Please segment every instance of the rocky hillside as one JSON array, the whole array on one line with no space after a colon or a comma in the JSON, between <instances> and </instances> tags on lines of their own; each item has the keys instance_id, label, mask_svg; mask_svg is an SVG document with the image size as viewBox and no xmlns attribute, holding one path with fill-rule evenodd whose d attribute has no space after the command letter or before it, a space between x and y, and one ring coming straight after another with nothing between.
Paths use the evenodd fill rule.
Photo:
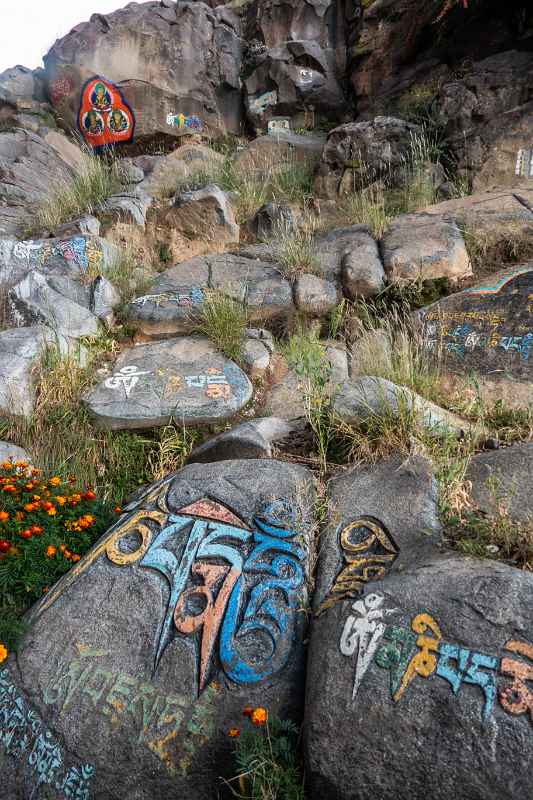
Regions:
<instances>
[{"instance_id":1,"label":"rocky hillside","mask_svg":"<svg viewBox=\"0 0 533 800\"><path fill-rule=\"evenodd\" d=\"M533 752L533 10L515 0L301 0L160 1L131 4L109 15L95 14L53 45L39 71L16 66L0 74L0 793L7 800L153 800L157 798L292 800L434 800L514 800L529 797Z\"/></svg>"}]
</instances>

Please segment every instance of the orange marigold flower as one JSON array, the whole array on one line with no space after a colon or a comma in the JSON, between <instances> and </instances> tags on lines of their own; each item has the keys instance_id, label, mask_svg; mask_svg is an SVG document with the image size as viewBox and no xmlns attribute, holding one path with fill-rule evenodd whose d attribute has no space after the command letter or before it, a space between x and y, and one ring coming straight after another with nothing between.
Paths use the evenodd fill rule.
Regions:
<instances>
[{"instance_id":1,"label":"orange marigold flower","mask_svg":"<svg viewBox=\"0 0 533 800\"><path fill-rule=\"evenodd\" d=\"M57 512L55 507L52 506L51 508L47 510L47 514L50 516L52 516L56 515Z\"/></svg>"},{"instance_id":2,"label":"orange marigold flower","mask_svg":"<svg viewBox=\"0 0 533 800\"><path fill-rule=\"evenodd\" d=\"M20 537L24 539L28 539L32 538L33 534L31 530L29 529L25 529L19 533Z\"/></svg>"},{"instance_id":3,"label":"orange marigold flower","mask_svg":"<svg viewBox=\"0 0 533 800\"><path fill-rule=\"evenodd\" d=\"M61 544L59 547L60 552L62 552L62 553L66 550L66 546L65 544Z\"/></svg>"},{"instance_id":4,"label":"orange marigold flower","mask_svg":"<svg viewBox=\"0 0 533 800\"><path fill-rule=\"evenodd\" d=\"M12 470L13 468L13 464L10 462L6 461L1 463L0 466L3 470L8 471Z\"/></svg>"},{"instance_id":5,"label":"orange marigold flower","mask_svg":"<svg viewBox=\"0 0 533 800\"><path fill-rule=\"evenodd\" d=\"M53 476L53 477L49 479L49 484L52 486L56 486L60 485L61 481L61 478L58 476Z\"/></svg>"},{"instance_id":6,"label":"orange marigold flower","mask_svg":"<svg viewBox=\"0 0 533 800\"><path fill-rule=\"evenodd\" d=\"M41 535L42 534L44 529L41 527L37 525L33 525L31 528L32 532L37 535Z\"/></svg>"},{"instance_id":7,"label":"orange marigold flower","mask_svg":"<svg viewBox=\"0 0 533 800\"><path fill-rule=\"evenodd\" d=\"M56 555L57 549L57 548L51 545L50 545L46 548L45 553L46 557L51 558Z\"/></svg>"},{"instance_id":8,"label":"orange marigold flower","mask_svg":"<svg viewBox=\"0 0 533 800\"><path fill-rule=\"evenodd\" d=\"M31 475L34 477L38 476L40 474L40 470L35 468L34 467L31 471Z\"/></svg>"},{"instance_id":9,"label":"orange marigold flower","mask_svg":"<svg viewBox=\"0 0 533 800\"><path fill-rule=\"evenodd\" d=\"M41 500L41 496L39 495L33 495L33 497L32 499L36 502L40 501Z\"/></svg>"},{"instance_id":10,"label":"orange marigold flower","mask_svg":"<svg viewBox=\"0 0 533 800\"><path fill-rule=\"evenodd\" d=\"M96 499L96 495L92 490L88 490L83 494L83 498L86 500L92 500Z\"/></svg>"},{"instance_id":11,"label":"orange marigold flower","mask_svg":"<svg viewBox=\"0 0 533 800\"><path fill-rule=\"evenodd\" d=\"M57 496L54 498L57 503L61 506L65 505L66 502L66 498L62 496Z\"/></svg>"},{"instance_id":12,"label":"orange marigold flower","mask_svg":"<svg viewBox=\"0 0 533 800\"><path fill-rule=\"evenodd\" d=\"M49 589L49 588L50 587L47 586L43 587L42 592L44 594L48 593Z\"/></svg>"},{"instance_id":13,"label":"orange marigold flower","mask_svg":"<svg viewBox=\"0 0 533 800\"><path fill-rule=\"evenodd\" d=\"M79 493L75 493L70 496L69 500L75 503L80 502L81 500L81 496Z\"/></svg>"},{"instance_id":14,"label":"orange marigold flower","mask_svg":"<svg viewBox=\"0 0 533 800\"><path fill-rule=\"evenodd\" d=\"M231 738L235 738L240 736L240 730L237 728L230 728L228 732L228 736Z\"/></svg>"},{"instance_id":15,"label":"orange marigold flower","mask_svg":"<svg viewBox=\"0 0 533 800\"><path fill-rule=\"evenodd\" d=\"M0 522L4 522L8 520L9 518L9 513L4 511L0 511Z\"/></svg>"},{"instance_id":16,"label":"orange marigold flower","mask_svg":"<svg viewBox=\"0 0 533 800\"><path fill-rule=\"evenodd\" d=\"M82 519L84 519L87 523L92 524L95 522L95 518L93 515L87 514L85 515L83 515Z\"/></svg>"},{"instance_id":17,"label":"orange marigold flower","mask_svg":"<svg viewBox=\"0 0 533 800\"><path fill-rule=\"evenodd\" d=\"M17 491L16 486L12 484L7 484L3 486L3 491L9 493L13 493Z\"/></svg>"},{"instance_id":18,"label":"orange marigold flower","mask_svg":"<svg viewBox=\"0 0 533 800\"><path fill-rule=\"evenodd\" d=\"M38 507L33 503L26 503L23 508L27 512L33 512Z\"/></svg>"},{"instance_id":19,"label":"orange marigold flower","mask_svg":"<svg viewBox=\"0 0 533 800\"><path fill-rule=\"evenodd\" d=\"M8 651L4 644L0 644L0 663L4 662L7 659L8 655Z\"/></svg>"},{"instance_id":20,"label":"orange marigold flower","mask_svg":"<svg viewBox=\"0 0 533 800\"><path fill-rule=\"evenodd\" d=\"M16 521L22 521L24 518L24 513L21 511L17 511L14 516Z\"/></svg>"},{"instance_id":21,"label":"orange marigold flower","mask_svg":"<svg viewBox=\"0 0 533 800\"><path fill-rule=\"evenodd\" d=\"M258 726L262 725L266 722L267 718L267 710L261 707L259 707L254 709L251 716L251 720L253 724Z\"/></svg>"},{"instance_id":22,"label":"orange marigold flower","mask_svg":"<svg viewBox=\"0 0 533 800\"><path fill-rule=\"evenodd\" d=\"M121 507L117 506L114 509L114 513L121 514L122 512L122 511Z\"/></svg>"},{"instance_id":23,"label":"orange marigold flower","mask_svg":"<svg viewBox=\"0 0 533 800\"><path fill-rule=\"evenodd\" d=\"M30 482L30 483L25 484L24 488L28 491L32 491L35 487L35 484Z\"/></svg>"},{"instance_id":24,"label":"orange marigold flower","mask_svg":"<svg viewBox=\"0 0 533 800\"><path fill-rule=\"evenodd\" d=\"M15 466L18 468L24 469L28 467L28 463L24 461L18 460L17 462L16 460Z\"/></svg>"},{"instance_id":25,"label":"orange marigold flower","mask_svg":"<svg viewBox=\"0 0 533 800\"><path fill-rule=\"evenodd\" d=\"M43 510L47 511L54 507L52 503L50 501L46 501L41 504Z\"/></svg>"},{"instance_id":26,"label":"orange marigold flower","mask_svg":"<svg viewBox=\"0 0 533 800\"><path fill-rule=\"evenodd\" d=\"M68 560L71 558L72 554L69 550L65 548L63 551L63 556Z\"/></svg>"},{"instance_id":27,"label":"orange marigold flower","mask_svg":"<svg viewBox=\"0 0 533 800\"><path fill-rule=\"evenodd\" d=\"M71 560L74 562L78 562L81 558L82 557L78 554L73 554Z\"/></svg>"}]
</instances>

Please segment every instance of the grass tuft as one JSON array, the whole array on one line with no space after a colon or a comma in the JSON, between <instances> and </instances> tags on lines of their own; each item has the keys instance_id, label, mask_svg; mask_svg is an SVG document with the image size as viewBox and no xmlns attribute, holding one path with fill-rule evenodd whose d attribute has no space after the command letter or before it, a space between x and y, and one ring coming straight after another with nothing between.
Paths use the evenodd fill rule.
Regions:
<instances>
[{"instance_id":1,"label":"grass tuft","mask_svg":"<svg viewBox=\"0 0 533 800\"><path fill-rule=\"evenodd\" d=\"M199 312L199 319L194 330L211 340L219 351L232 360L237 361L241 360L245 330L247 326L248 316L245 304L236 300L221 292L211 291L206 296L203 304Z\"/></svg>"},{"instance_id":2,"label":"grass tuft","mask_svg":"<svg viewBox=\"0 0 533 800\"><path fill-rule=\"evenodd\" d=\"M318 255L314 238L316 226L310 217L306 224L296 229L285 221L276 225L269 242L276 255L276 260L280 265L283 276L289 280L293 280L301 273L320 275L321 271L320 259Z\"/></svg>"}]
</instances>

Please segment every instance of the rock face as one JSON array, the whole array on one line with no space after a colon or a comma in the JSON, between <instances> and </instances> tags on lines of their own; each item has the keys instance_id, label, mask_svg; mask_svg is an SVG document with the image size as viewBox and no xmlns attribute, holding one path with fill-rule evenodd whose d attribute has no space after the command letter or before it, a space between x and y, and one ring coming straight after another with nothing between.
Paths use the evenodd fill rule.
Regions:
<instances>
[{"instance_id":1,"label":"rock face","mask_svg":"<svg viewBox=\"0 0 533 800\"><path fill-rule=\"evenodd\" d=\"M380 116L370 121L349 123L340 126L330 132L322 154L315 181L315 192L320 196L335 199L342 187L354 189L365 187L383 175L393 179L395 171L404 165L412 143L412 137L418 130L417 126L397 118Z\"/></svg>"},{"instance_id":2,"label":"rock face","mask_svg":"<svg viewBox=\"0 0 533 800\"><path fill-rule=\"evenodd\" d=\"M390 281L423 279L428 280L445 277L454 282L473 273L463 237L456 223L447 219L421 213L401 215L393 221L383 237L381 247L384 266Z\"/></svg>"},{"instance_id":3,"label":"rock face","mask_svg":"<svg viewBox=\"0 0 533 800\"><path fill-rule=\"evenodd\" d=\"M425 346L430 353L442 353L448 366L458 372L469 372L473 370L483 375L490 373L492 378L511 376L518 379L531 380L530 351L533 341L533 331L531 327L531 314L530 295L533 290L533 265L524 265L488 277L485 281L471 288L444 298L421 312L424 328Z\"/></svg>"},{"instance_id":4,"label":"rock face","mask_svg":"<svg viewBox=\"0 0 533 800\"><path fill-rule=\"evenodd\" d=\"M357 529L347 532L346 584L368 564L371 578L356 597L336 601L312 626L306 701L305 748L310 799L334 797L338 800L362 800L376 795L403 800L428 794L438 800L451 797L460 785L461 797L470 799L511 800L527 791L533 748L530 717L531 697L527 681L532 675L533 646L530 621L533 608L533 576L505 565L454 556L437 555L388 574L378 583L379 571L371 572L375 552L384 553L386 561L377 561L377 569L384 571L395 555L383 529L373 520L366 543L377 548L370 556L358 546ZM345 582L333 565L320 579L323 586ZM338 743L332 754L331 741Z\"/></svg>"},{"instance_id":5,"label":"rock face","mask_svg":"<svg viewBox=\"0 0 533 800\"><path fill-rule=\"evenodd\" d=\"M132 428L147 428L165 424L173 419L185 425L190 425L222 421L232 417L251 399L252 387L246 375L232 362L218 354L210 342L204 339L184 337L157 343L137 346L123 352L117 361L113 373L87 394L85 401L98 424L111 429Z\"/></svg>"},{"instance_id":6,"label":"rock face","mask_svg":"<svg viewBox=\"0 0 533 800\"><path fill-rule=\"evenodd\" d=\"M272 458L272 443L290 434L292 427L284 420L273 417L266 417L244 423L209 440L193 450L187 463L208 463L238 459L249 459Z\"/></svg>"},{"instance_id":7,"label":"rock face","mask_svg":"<svg viewBox=\"0 0 533 800\"><path fill-rule=\"evenodd\" d=\"M241 44L238 17L197 2L181 2L165 8L157 1L126 7L108 15L94 14L89 21L76 26L67 36L57 41L45 58L47 89L51 102L67 126L76 127L82 88L87 80L96 76L103 76L121 91L134 116L136 141L157 136L175 137L183 135L184 128L176 126L175 118L181 114L184 118L197 117L203 127L218 132L225 130L238 132L241 120L240 78Z\"/></svg>"},{"instance_id":8,"label":"rock face","mask_svg":"<svg viewBox=\"0 0 533 800\"><path fill-rule=\"evenodd\" d=\"M67 180L73 176L73 170L67 158L63 157L57 149L36 134L26 130L18 129L0 133L0 236L16 236L26 224L33 222L32 209L48 195L54 181ZM67 142L68 149L78 150L72 143Z\"/></svg>"},{"instance_id":9,"label":"rock face","mask_svg":"<svg viewBox=\"0 0 533 800\"><path fill-rule=\"evenodd\" d=\"M355 225L345 228L336 229L317 238L316 245L317 256L319 260L322 276L342 287L347 296L353 299L360 297L370 297L377 293L383 288L385 280L385 274L377 245L366 226L362 225Z\"/></svg>"},{"instance_id":10,"label":"rock face","mask_svg":"<svg viewBox=\"0 0 533 800\"><path fill-rule=\"evenodd\" d=\"M345 116L347 101L341 87L345 63L346 31L344 4L329 0L281 3L276 0L254 0L248 6L245 26L248 43L245 66L246 105L249 119L256 128L264 128L269 118L276 116L288 116L296 122L305 120L305 113L311 106L320 116L339 121Z\"/></svg>"},{"instance_id":11,"label":"rock face","mask_svg":"<svg viewBox=\"0 0 533 800\"><path fill-rule=\"evenodd\" d=\"M295 302L298 310L305 314L317 316L323 316L335 306L339 299L338 293L335 285L314 275L304 274L299 277L295 283L294 292Z\"/></svg>"},{"instance_id":12,"label":"rock face","mask_svg":"<svg viewBox=\"0 0 533 800\"><path fill-rule=\"evenodd\" d=\"M104 537L32 610L28 634L16 657L6 661L0 674L0 707L11 734L1 740L3 790L7 797L49 796L54 797L135 798L139 800L176 796L200 800L217 795L221 775L228 776L232 745L228 730L242 725L244 705L263 706L280 716L298 719L303 701L305 615L297 611L307 606L309 523L306 510L312 502L308 470L283 463L249 460L190 466L145 489Z\"/></svg>"}]
</instances>

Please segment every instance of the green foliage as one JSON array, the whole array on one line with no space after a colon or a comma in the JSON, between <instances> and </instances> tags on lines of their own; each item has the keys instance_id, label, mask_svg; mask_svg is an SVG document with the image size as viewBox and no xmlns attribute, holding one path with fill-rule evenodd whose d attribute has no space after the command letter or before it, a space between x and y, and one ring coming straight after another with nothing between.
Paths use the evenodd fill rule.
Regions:
<instances>
[{"instance_id":1,"label":"green foliage","mask_svg":"<svg viewBox=\"0 0 533 800\"><path fill-rule=\"evenodd\" d=\"M230 359L239 361L242 356L243 341L248 317L246 308L244 304L221 292L212 291L208 293L200 310L196 331L209 338L215 345L217 349Z\"/></svg>"},{"instance_id":2,"label":"green foliage","mask_svg":"<svg viewBox=\"0 0 533 800\"><path fill-rule=\"evenodd\" d=\"M238 740L235 757L238 774L235 780L239 783L240 791L232 788L234 796L242 800L304 800L304 792L303 769L298 749L299 730L292 722L272 717L264 728L244 731Z\"/></svg>"}]
</instances>

